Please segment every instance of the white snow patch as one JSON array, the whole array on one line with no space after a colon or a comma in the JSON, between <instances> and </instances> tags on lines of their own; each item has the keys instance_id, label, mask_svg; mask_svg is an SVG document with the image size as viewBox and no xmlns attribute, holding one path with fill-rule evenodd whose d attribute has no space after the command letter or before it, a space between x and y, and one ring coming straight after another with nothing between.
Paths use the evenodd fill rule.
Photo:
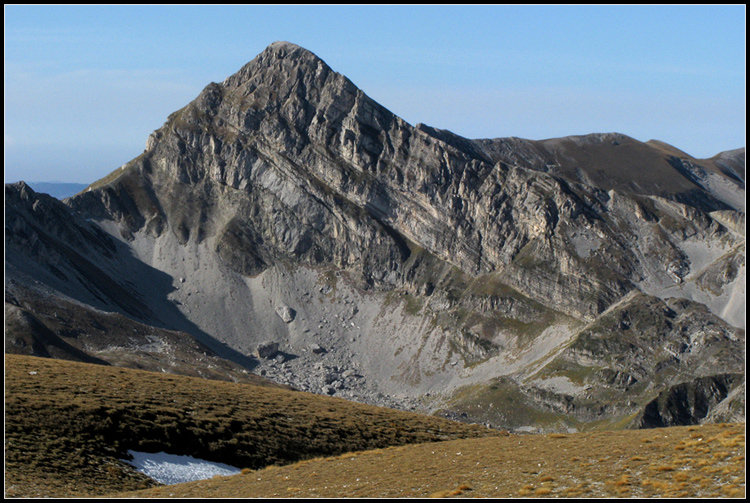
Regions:
<instances>
[{"instance_id":1,"label":"white snow patch","mask_svg":"<svg viewBox=\"0 0 750 503\"><path fill-rule=\"evenodd\" d=\"M168 454L163 452L155 453L148 453L129 450L128 453L134 458L130 460L121 460L132 465L140 472L163 484L175 484L199 480L209 479L217 475L226 476L239 474L241 470L225 464L198 459L190 456Z\"/></svg>"}]
</instances>

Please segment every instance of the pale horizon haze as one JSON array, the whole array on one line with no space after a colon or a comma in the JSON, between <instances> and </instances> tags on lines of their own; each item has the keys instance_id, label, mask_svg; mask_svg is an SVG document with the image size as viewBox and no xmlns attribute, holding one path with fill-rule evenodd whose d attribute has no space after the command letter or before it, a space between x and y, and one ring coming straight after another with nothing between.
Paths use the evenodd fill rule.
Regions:
<instances>
[{"instance_id":1,"label":"pale horizon haze","mask_svg":"<svg viewBox=\"0 0 750 503\"><path fill-rule=\"evenodd\" d=\"M612 5L590 6L540 5L337 5L177 6L5 5L4 160L6 183L22 180L92 183L140 154L150 133L163 125L168 115L192 101L209 82L222 82L275 41L288 41L310 50L378 102L414 126L420 122L470 138L520 137L535 140L593 133L619 132L641 141L661 140L697 158L709 158L723 151L746 147L746 6L742 5Z\"/></svg>"}]
</instances>

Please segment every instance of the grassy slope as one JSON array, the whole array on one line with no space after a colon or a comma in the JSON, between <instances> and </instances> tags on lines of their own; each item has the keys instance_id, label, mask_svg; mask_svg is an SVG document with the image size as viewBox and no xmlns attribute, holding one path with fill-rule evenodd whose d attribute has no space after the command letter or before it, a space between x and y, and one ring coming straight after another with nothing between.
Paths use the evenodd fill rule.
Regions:
<instances>
[{"instance_id":1,"label":"grassy slope","mask_svg":"<svg viewBox=\"0 0 750 503\"><path fill-rule=\"evenodd\" d=\"M491 436L497 432L434 418L269 387L247 385L17 355L6 355L6 496L67 496L100 495L147 497L312 497L529 496L745 496L744 424L690 426L664 429L566 434ZM125 449L191 454L248 468L241 475L135 491L155 484L117 460ZM448 441L402 445L443 439Z\"/></svg>"},{"instance_id":2,"label":"grassy slope","mask_svg":"<svg viewBox=\"0 0 750 503\"><path fill-rule=\"evenodd\" d=\"M6 496L60 496L99 495L148 487L154 484L119 460L128 449L191 455L240 467L256 469L276 464L281 465L321 456L334 456L349 452L431 441L498 435L496 431L437 418L350 402L342 399L249 384L239 384L182 376L19 355L5 355Z\"/></svg>"},{"instance_id":3,"label":"grassy slope","mask_svg":"<svg viewBox=\"0 0 750 503\"><path fill-rule=\"evenodd\" d=\"M115 495L121 497L194 497L230 498L247 497L444 497L448 496L483 497L745 497L744 424L721 424L645 430L538 435L516 435L394 447L305 461L282 467L271 467L234 476L168 486Z\"/></svg>"}]
</instances>

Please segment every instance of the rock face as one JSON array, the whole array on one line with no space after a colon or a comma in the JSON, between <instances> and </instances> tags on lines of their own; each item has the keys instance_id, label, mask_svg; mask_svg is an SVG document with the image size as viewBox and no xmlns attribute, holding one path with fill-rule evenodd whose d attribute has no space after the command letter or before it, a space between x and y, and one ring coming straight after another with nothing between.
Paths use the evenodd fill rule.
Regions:
<instances>
[{"instance_id":1,"label":"rock face","mask_svg":"<svg viewBox=\"0 0 750 503\"><path fill-rule=\"evenodd\" d=\"M271 359L277 356L278 352L279 346L277 342L270 341L266 341L260 344L259 344L256 351L258 358Z\"/></svg>"},{"instance_id":2,"label":"rock face","mask_svg":"<svg viewBox=\"0 0 750 503\"><path fill-rule=\"evenodd\" d=\"M528 398L531 409L579 410L576 422L634 414L658 394L685 381L744 370L744 302L744 148L701 161L657 140L644 143L620 134L597 134L540 141L511 138L472 140L422 124L413 127L377 103L309 51L290 43L276 42L221 84L212 83L149 137L144 153L65 203L75 218L52 219L51 202L21 186L6 186L6 241L13 272L100 309L114 309L142 321L189 332L229 359L248 354L269 335L296 356L281 369L259 361L262 370L284 381L327 393L349 391L354 399L433 410L424 393L455 397L455 411L467 406L463 385L491 387L499 377L509 391ZM299 381L312 361L312 343L324 348L331 365L353 364L365 378L334 383ZM674 316L703 309L697 321L675 330ZM521 426L494 409L486 421L513 427ZM681 364L663 360L654 340L665 342ZM624 389L632 389L626 407L612 405Z\"/></svg>"},{"instance_id":3,"label":"rock face","mask_svg":"<svg viewBox=\"0 0 750 503\"><path fill-rule=\"evenodd\" d=\"M281 306L276 308L276 312L282 320L286 323L291 323L294 319L296 315L296 312L288 306Z\"/></svg>"},{"instance_id":4,"label":"rock face","mask_svg":"<svg viewBox=\"0 0 750 503\"><path fill-rule=\"evenodd\" d=\"M652 428L676 425L684 425L697 424L707 416L710 409L715 407L727 397L730 389L738 384L744 376L733 374L723 374L697 379L689 382L676 385L663 392L645 407L638 421L637 426L643 428Z\"/></svg>"}]
</instances>

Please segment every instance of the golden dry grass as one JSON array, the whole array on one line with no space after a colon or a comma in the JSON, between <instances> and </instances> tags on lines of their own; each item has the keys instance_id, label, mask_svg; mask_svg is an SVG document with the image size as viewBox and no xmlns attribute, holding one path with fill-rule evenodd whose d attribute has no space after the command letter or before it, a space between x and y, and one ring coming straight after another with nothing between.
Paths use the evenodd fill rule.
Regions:
<instances>
[{"instance_id":1,"label":"golden dry grass","mask_svg":"<svg viewBox=\"0 0 750 503\"><path fill-rule=\"evenodd\" d=\"M274 467L236 476L164 487L116 495L132 497L375 497L681 497L745 497L744 424L721 424L646 430L574 433L562 438L557 435L512 435L504 437L462 440L397 447L311 460L283 467ZM694 432L700 433L698 444L689 436ZM707 447L709 452L698 450L699 445ZM586 462L571 462L572 457Z\"/></svg>"},{"instance_id":2,"label":"golden dry grass","mask_svg":"<svg viewBox=\"0 0 750 503\"><path fill-rule=\"evenodd\" d=\"M211 497L541 497L745 497L745 423L627 431L606 431L540 435L509 435L438 419L296 392L54 360L6 355L6 496ZM240 475L132 491L147 483L116 462L117 449L134 448L126 434L136 431L153 452L178 447L184 435L208 435L201 458L217 452L248 461ZM284 466L251 467L253 456L240 457L250 446ZM423 442L465 436L478 438Z\"/></svg>"},{"instance_id":3,"label":"golden dry grass","mask_svg":"<svg viewBox=\"0 0 750 503\"><path fill-rule=\"evenodd\" d=\"M481 426L457 423L446 419L360 404L341 399L271 387L215 381L191 377L18 355L5 355L6 496L69 497L143 488L155 483L120 461L128 450L186 454L243 468L255 469L317 457L403 444L501 434Z\"/></svg>"}]
</instances>

